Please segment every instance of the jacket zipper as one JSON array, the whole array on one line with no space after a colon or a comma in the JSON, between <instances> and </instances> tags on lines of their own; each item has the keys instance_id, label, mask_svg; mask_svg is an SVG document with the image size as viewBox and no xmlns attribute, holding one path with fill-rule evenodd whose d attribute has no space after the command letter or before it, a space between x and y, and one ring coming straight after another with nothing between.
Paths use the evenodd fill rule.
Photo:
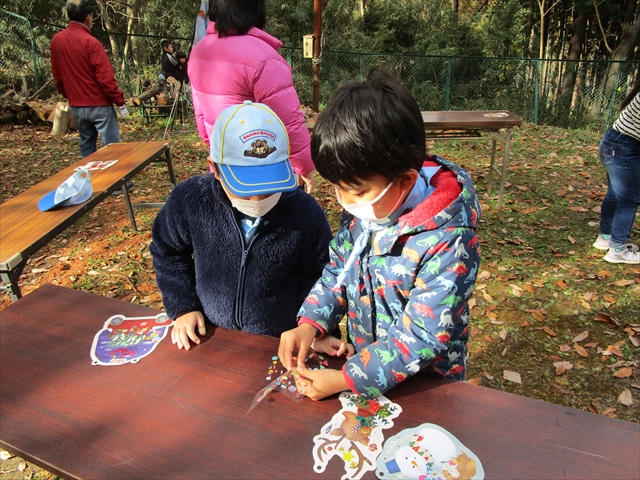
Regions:
<instances>
[{"instance_id":1,"label":"jacket zipper","mask_svg":"<svg viewBox=\"0 0 640 480\"><path fill-rule=\"evenodd\" d=\"M251 246L261 230L262 222L258 227L247 245L245 239L244 233L236 219L235 223L237 230L240 235L243 247L242 255L239 274L238 285L236 295L234 314L236 324L239 330L243 330L242 317L242 302L244 287L246 272L246 262Z\"/></svg>"}]
</instances>

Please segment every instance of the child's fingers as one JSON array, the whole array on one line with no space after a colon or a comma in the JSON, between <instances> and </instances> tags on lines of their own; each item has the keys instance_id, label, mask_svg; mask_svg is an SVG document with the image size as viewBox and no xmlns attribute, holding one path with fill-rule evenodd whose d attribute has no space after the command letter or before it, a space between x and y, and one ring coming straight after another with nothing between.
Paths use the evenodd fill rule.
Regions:
<instances>
[{"instance_id":1,"label":"child's fingers","mask_svg":"<svg viewBox=\"0 0 640 480\"><path fill-rule=\"evenodd\" d=\"M297 361L298 367L304 368L305 366L305 360L307 356L307 354L311 344L312 343L304 339L301 339L300 344L298 350Z\"/></svg>"},{"instance_id":2,"label":"child's fingers","mask_svg":"<svg viewBox=\"0 0 640 480\"><path fill-rule=\"evenodd\" d=\"M199 333L202 336L206 335L206 329L204 317L198 311L197 318L197 322ZM195 343L199 343L199 341Z\"/></svg>"},{"instance_id":3,"label":"child's fingers","mask_svg":"<svg viewBox=\"0 0 640 480\"><path fill-rule=\"evenodd\" d=\"M292 365L291 366L292 353L295 346L295 339L290 337L292 336L286 332L282 334L279 346L278 353L278 357L283 365L286 369L290 369Z\"/></svg>"},{"instance_id":4,"label":"child's fingers","mask_svg":"<svg viewBox=\"0 0 640 480\"><path fill-rule=\"evenodd\" d=\"M348 359L352 357L355 353L355 349L353 344L347 344L347 353L346 358Z\"/></svg>"},{"instance_id":5,"label":"child's fingers","mask_svg":"<svg viewBox=\"0 0 640 480\"><path fill-rule=\"evenodd\" d=\"M187 329L186 331L188 338L189 338L196 344L200 344L201 341L200 340L197 335L196 336L195 330ZM188 341L187 339L187 343L188 345Z\"/></svg>"}]
</instances>

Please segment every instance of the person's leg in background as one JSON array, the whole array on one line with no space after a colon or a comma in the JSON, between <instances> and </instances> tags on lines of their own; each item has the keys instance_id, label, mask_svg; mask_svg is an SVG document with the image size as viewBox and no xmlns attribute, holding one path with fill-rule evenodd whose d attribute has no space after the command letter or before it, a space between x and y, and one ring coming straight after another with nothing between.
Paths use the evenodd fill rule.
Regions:
<instances>
[{"instance_id":1,"label":"person's leg in background","mask_svg":"<svg viewBox=\"0 0 640 480\"><path fill-rule=\"evenodd\" d=\"M91 117L91 113L92 107L75 107L71 106L71 112L76 122L80 137L80 146L79 146L82 158L83 158L95 152L96 148L98 133Z\"/></svg>"},{"instance_id":2,"label":"person's leg in background","mask_svg":"<svg viewBox=\"0 0 640 480\"><path fill-rule=\"evenodd\" d=\"M606 169L608 182L608 190L601 207L600 235L606 238L606 233L611 235L608 252L604 259L612 263L623 263L640 264L640 254L635 246L628 243L640 200L640 142L626 135L621 134L611 129L604 136L600 146L600 158Z\"/></svg>"},{"instance_id":3,"label":"person's leg in background","mask_svg":"<svg viewBox=\"0 0 640 480\"><path fill-rule=\"evenodd\" d=\"M100 135L103 145L105 146L111 143L117 143L121 142L121 138L118 124L117 115L113 106L92 107L92 119L95 127Z\"/></svg>"}]
</instances>

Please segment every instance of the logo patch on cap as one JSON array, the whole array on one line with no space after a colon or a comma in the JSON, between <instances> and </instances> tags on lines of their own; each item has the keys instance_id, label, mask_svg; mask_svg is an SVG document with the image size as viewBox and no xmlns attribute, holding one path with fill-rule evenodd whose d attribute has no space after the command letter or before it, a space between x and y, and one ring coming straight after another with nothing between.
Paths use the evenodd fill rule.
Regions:
<instances>
[{"instance_id":1,"label":"logo patch on cap","mask_svg":"<svg viewBox=\"0 0 640 480\"><path fill-rule=\"evenodd\" d=\"M266 157L277 150L276 146L269 147L267 140L259 139L251 144L253 150L244 150L244 157L253 157L262 159Z\"/></svg>"}]
</instances>

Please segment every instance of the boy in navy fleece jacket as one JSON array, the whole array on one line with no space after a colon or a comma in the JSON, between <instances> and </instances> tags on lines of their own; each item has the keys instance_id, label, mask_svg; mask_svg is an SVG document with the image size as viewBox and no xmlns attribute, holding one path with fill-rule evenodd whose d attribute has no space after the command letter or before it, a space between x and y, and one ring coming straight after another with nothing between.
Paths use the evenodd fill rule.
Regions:
<instances>
[{"instance_id":1,"label":"boy in navy fleece jacket","mask_svg":"<svg viewBox=\"0 0 640 480\"><path fill-rule=\"evenodd\" d=\"M296 313L328 260L328 246L332 234L323 210L312 197L299 189L289 161L289 144L286 128L267 105L247 102L224 109L213 128L210 158L214 173L189 179L175 188L154 222L150 249L166 312L175 321L171 340L180 348L190 349L190 342L201 343L196 332L204 336L207 321L221 327L274 336L296 326Z\"/></svg>"},{"instance_id":2,"label":"boy in navy fleece jacket","mask_svg":"<svg viewBox=\"0 0 640 480\"><path fill-rule=\"evenodd\" d=\"M375 69L364 83L349 83L338 90L317 122L311 142L312 155L318 172L335 186L337 199L344 208L338 231L330 246L330 261L298 313L300 326L281 336L279 355L285 368L295 367L291 354L298 350L297 370L314 382L304 390L306 395L316 400L344 390L351 390L371 400L420 371L458 380L464 380L469 323L468 300L472 295L480 260L478 239L475 232L481 211L471 180L464 170L440 157L426 154L423 122L419 107L408 91L391 75ZM329 369L313 371L304 369L304 361L309 347L333 355L347 353L347 361L342 370ZM330 335L346 313L351 346Z\"/></svg>"}]
</instances>

